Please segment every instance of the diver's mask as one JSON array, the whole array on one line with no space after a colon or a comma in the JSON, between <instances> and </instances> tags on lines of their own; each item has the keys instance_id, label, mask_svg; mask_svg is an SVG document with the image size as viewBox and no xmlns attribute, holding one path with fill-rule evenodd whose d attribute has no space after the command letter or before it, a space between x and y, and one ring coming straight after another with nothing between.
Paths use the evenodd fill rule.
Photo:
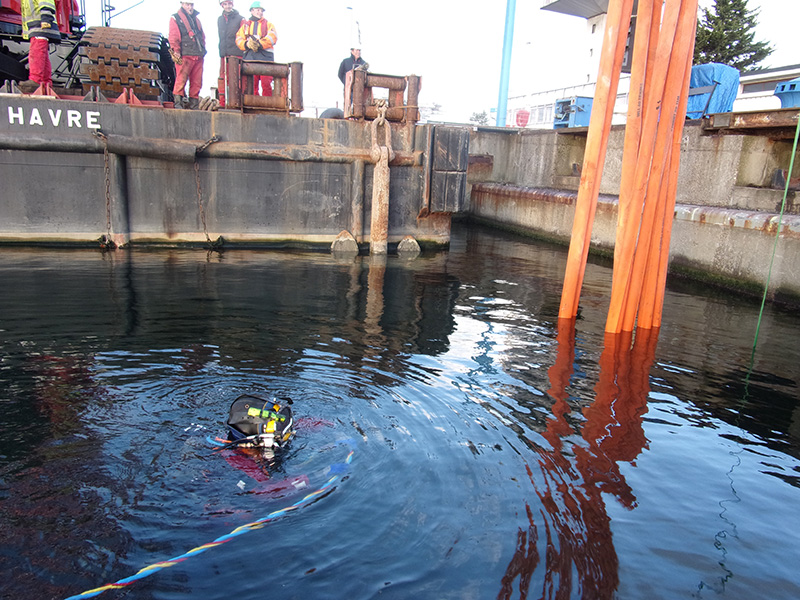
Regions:
<instances>
[{"instance_id":1,"label":"diver's mask","mask_svg":"<svg viewBox=\"0 0 800 600\"><path fill-rule=\"evenodd\" d=\"M266 449L283 448L294 434L292 412L288 403L275 399L267 399L253 395L245 394L235 399L230 408L228 421L229 437L233 445Z\"/></svg>"}]
</instances>

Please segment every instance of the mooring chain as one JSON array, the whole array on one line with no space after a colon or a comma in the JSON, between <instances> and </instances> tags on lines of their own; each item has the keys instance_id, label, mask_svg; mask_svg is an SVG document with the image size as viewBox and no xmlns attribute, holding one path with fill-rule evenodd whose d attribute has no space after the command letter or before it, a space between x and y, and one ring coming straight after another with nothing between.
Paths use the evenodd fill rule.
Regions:
<instances>
[{"instance_id":1,"label":"mooring chain","mask_svg":"<svg viewBox=\"0 0 800 600\"><path fill-rule=\"evenodd\" d=\"M388 105L385 99L377 99L375 103L378 113L378 117L371 122L371 140L372 144L371 151L371 157L373 161L377 163L381 158L382 148L385 148L387 152L387 159L390 163L394 158L394 153L391 142L391 128L386 120L386 114L388 109ZM384 137L385 143L382 147L378 145L378 127L384 126Z\"/></svg>"},{"instance_id":2,"label":"mooring chain","mask_svg":"<svg viewBox=\"0 0 800 600\"><path fill-rule=\"evenodd\" d=\"M197 198L200 218L207 243L212 244L208 233L202 199L202 195L199 171L199 164L196 157L194 161L194 166L196 185Z\"/></svg>"},{"instance_id":3,"label":"mooring chain","mask_svg":"<svg viewBox=\"0 0 800 600\"><path fill-rule=\"evenodd\" d=\"M92 134L102 141L104 150L104 167L105 189L107 232L104 240L101 236L100 242L101 248L105 249L117 247L112 240L111 229L111 204L110 181L110 168L109 161L108 138L102 131L98 130Z\"/></svg>"},{"instance_id":4,"label":"mooring chain","mask_svg":"<svg viewBox=\"0 0 800 600\"><path fill-rule=\"evenodd\" d=\"M208 232L202 198L202 192L200 180L198 156L212 144L220 140L219 136L212 136L211 138L196 148L194 164L197 197L199 213L205 237L210 246L214 245L209 236Z\"/></svg>"}]
</instances>

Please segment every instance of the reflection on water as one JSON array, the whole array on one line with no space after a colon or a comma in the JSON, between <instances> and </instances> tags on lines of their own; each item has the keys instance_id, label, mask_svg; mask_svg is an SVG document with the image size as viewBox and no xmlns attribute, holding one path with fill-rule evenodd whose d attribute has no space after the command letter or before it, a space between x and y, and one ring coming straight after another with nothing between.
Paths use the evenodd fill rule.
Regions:
<instances>
[{"instance_id":1,"label":"reflection on water","mask_svg":"<svg viewBox=\"0 0 800 600\"><path fill-rule=\"evenodd\" d=\"M800 413L797 394L800 322L791 314L771 310L765 318L752 372L748 371L757 306L680 283L668 290L662 331L608 336L602 333L611 271L606 264L587 265L580 321L556 320L565 251L494 232L457 229L450 252L409 259L260 252L132 251L109 253L3 249L0 258L0 510L3 598L61 598L132 575L143 567L182 553L296 501L326 480L342 461L342 442L356 446L352 468L324 498L236 541L138 581L129 593L136 598L243 597L326 598L603 598L752 597L793 598L800 596L797 503L800 497ZM270 466L218 453L208 441L220 436L231 399L245 392L290 396L302 427L284 460Z\"/></svg>"},{"instance_id":2,"label":"reflection on water","mask_svg":"<svg viewBox=\"0 0 800 600\"><path fill-rule=\"evenodd\" d=\"M551 386L548 392L554 401L551 407L552 414L542 435L549 444L547 449L530 442L530 449L537 455L536 476L529 467L528 474L540 500L545 532L545 573L540 598L558 597L561 592L577 587L582 597L612 598L619 585L619 562L612 538L611 526L603 495L613 498L628 510L635 508L636 498L619 467L620 462L632 463L647 445L641 419L647 410L648 376L654 357L657 333L648 329L639 332L634 343L630 334L606 334L594 402L582 411L585 420L576 426L570 424L566 417L571 411L566 395L575 356L575 321L562 319L558 321L557 355L549 373ZM521 592L528 589L540 559L537 547L538 532L530 506L526 504L528 529L519 528L517 550L503 578L502 598L511 598L513 593L512 580L519 574ZM583 442L568 449L564 445L578 434Z\"/></svg>"}]
</instances>

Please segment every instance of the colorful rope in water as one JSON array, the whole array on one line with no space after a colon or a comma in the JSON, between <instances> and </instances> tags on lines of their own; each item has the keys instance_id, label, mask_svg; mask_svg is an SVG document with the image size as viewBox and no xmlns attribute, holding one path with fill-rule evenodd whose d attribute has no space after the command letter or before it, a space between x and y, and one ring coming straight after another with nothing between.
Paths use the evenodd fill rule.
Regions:
<instances>
[{"instance_id":1,"label":"colorful rope in water","mask_svg":"<svg viewBox=\"0 0 800 600\"><path fill-rule=\"evenodd\" d=\"M266 523L309 504L330 490L335 482L339 479L339 475L334 475L322 486L288 507L275 511L255 521L238 527L229 533L174 558L152 564L142 569L132 576L117 581L67 598L67 600L90 598L98 595L108 590L124 588L139 580L149 576L165 568L171 567L208 550L226 543L245 533L262 528ZM354 451L351 449L344 463L345 466L351 464Z\"/></svg>"}]
</instances>

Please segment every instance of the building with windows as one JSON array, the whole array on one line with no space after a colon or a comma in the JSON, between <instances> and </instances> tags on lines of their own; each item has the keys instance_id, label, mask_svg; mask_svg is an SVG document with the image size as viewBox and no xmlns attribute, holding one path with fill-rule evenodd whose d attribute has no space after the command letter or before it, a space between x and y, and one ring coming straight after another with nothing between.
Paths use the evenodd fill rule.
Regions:
<instances>
[{"instance_id":1,"label":"building with windows","mask_svg":"<svg viewBox=\"0 0 800 600\"><path fill-rule=\"evenodd\" d=\"M542 0L542 9L586 19L586 35L584 40L586 57L585 69L576 75L574 86L535 92L508 98L508 112L506 122L508 126L541 129L553 129L557 103L562 100L579 97L593 98L599 65L609 0ZM784 67L745 72L740 74L739 92L733 106L733 112L741 112L781 108L781 102L773 93L778 84L800 76L800 64ZM624 124L627 116L631 53L635 31L636 15L632 19L629 38L618 88L612 124Z\"/></svg>"}]
</instances>

